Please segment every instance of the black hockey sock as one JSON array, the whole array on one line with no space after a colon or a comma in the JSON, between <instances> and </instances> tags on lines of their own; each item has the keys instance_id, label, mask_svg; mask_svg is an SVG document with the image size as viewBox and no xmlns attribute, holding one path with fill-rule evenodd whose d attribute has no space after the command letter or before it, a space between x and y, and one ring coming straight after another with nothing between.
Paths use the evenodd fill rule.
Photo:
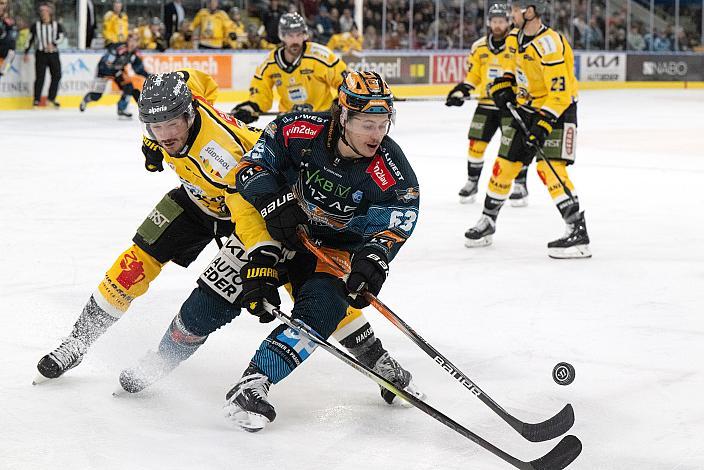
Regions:
<instances>
[{"instance_id":1,"label":"black hockey sock","mask_svg":"<svg viewBox=\"0 0 704 470\"><path fill-rule=\"evenodd\" d=\"M89 300L75 324L71 333L71 336L81 340L88 347L111 326L118 320L110 315L101 308L96 302L92 294Z\"/></svg>"},{"instance_id":2,"label":"black hockey sock","mask_svg":"<svg viewBox=\"0 0 704 470\"><path fill-rule=\"evenodd\" d=\"M528 166L524 165L518 174L515 179L515 183L520 184L527 188L527 176Z\"/></svg>"},{"instance_id":3,"label":"black hockey sock","mask_svg":"<svg viewBox=\"0 0 704 470\"><path fill-rule=\"evenodd\" d=\"M467 161L467 167L468 179L475 182L479 180L482 170L483 166L483 162L478 163Z\"/></svg>"},{"instance_id":4,"label":"black hockey sock","mask_svg":"<svg viewBox=\"0 0 704 470\"><path fill-rule=\"evenodd\" d=\"M483 214L489 217L495 222L501 209L505 201L491 197L492 196L487 195L485 199L484 205Z\"/></svg>"},{"instance_id":5,"label":"black hockey sock","mask_svg":"<svg viewBox=\"0 0 704 470\"><path fill-rule=\"evenodd\" d=\"M579 201L577 196L575 194L574 199L570 198L564 200L557 204L557 207L562 217L566 223L570 223L574 221L578 215L580 211Z\"/></svg>"}]
</instances>

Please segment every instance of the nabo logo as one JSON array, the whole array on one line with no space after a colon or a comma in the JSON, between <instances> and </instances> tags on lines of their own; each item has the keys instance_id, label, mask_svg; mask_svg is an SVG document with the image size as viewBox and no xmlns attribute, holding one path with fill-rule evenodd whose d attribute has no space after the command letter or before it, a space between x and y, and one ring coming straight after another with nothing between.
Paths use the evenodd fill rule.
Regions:
<instances>
[{"instance_id":1,"label":"nabo logo","mask_svg":"<svg viewBox=\"0 0 704 470\"><path fill-rule=\"evenodd\" d=\"M661 61L663 62L643 61L642 71L643 75L657 75L680 76L685 76L688 72L688 67L686 62L680 61Z\"/></svg>"}]
</instances>

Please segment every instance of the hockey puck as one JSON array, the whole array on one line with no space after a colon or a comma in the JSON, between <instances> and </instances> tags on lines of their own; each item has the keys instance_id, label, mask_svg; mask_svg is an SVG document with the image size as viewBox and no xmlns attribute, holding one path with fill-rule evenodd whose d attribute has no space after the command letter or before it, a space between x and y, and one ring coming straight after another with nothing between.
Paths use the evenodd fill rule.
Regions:
<instances>
[{"instance_id":1,"label":"hockey puck","mask_svg":"<svg viewBox=\"0 0 704 470\"><path fill-rule=\"evenodd\" d=\"M570 364L566 362L560 362L553 368L552 375L553 379L557 384L565 386L570 384L574 381L575 377L575 371L574 367Z\"/></svg>"}]
</instances>

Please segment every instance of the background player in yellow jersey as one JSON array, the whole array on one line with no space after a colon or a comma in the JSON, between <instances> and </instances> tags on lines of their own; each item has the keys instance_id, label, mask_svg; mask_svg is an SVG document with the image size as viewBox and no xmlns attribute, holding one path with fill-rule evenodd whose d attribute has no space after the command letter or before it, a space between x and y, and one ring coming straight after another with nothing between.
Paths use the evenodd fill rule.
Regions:
<instances>
[{"instance_id":1,"label":"background player in yellow jersey","mask_svg":"<svg viewBox=\"0 0 704 470\"><path fill-rule=\"evenodd\" d=\"M123 10L123 3L119 0L113 1L113 9L105 13L103 20L103 35L106 47L113 43L126 42L129 33L128 16Z\"/></svg>"},{"instance_id":2,"label":"background player in yellow jersey","mask_svg":"<svg viewBox=\"0 0 704 470\"><path fill-rule=\"evenodd\" d=\"M56 378L80 363L89 346L126 312L134 299L144 294L168 261L187 267L214 238L229 237L208 269L201 275L198 284L171 323L156 352L147 354L136 368L128 369L121 374L120 381L125 390L136 393L165 375L196 351L213 331L229 322L239 314L241 285L238 274L246 259L245 249L234 234L233 210L225 198L235 189L234 168L243 154L252 149L262 131L246 126L211 106L217 98L218 88L212 77L198 70L186 69L179 72L151 76L146 82L139 102L140 118L146 129L142 149L145 156L145 166L148 171L163 171L163 160L177 173L182 183L180 187L169 192L156 206L138 229L131 246L120 254L86 304L71 333L58 348L43 357L38 364L39 380ZM360 310L350 308L335 332L335 337L354 355L387 376L411 376L386 351Z\"/></svg>"},{"instance_id":3,"label":"background player in yellow jersey","mask_svg":"<svg viewBox=\"0 0 704 470\"><path fill-rule=\"evenodd\" d=\"M448 95L445 106L462 106L465 100L474 90L478 95L479 102L471 122L468 135L469 140L467 169L468 179L459 192L460 203L469 203L474 201L478 190L478 182L483 168L485 151L494 134L501 128L502 120L506 120L510 115L505 109L501 110L496 106L488 92L489 85L506 71L513 69L512 63L513 57L506 49L505 42L510 30L510 7L503 3L494 3L489 9L489 34L473 43L467 62L468 71L464 81L453 88ZM510 197L513 206L523 206L527 204L526 166L521 170L514 183L514 189Z\"/></svg>"},{"instance_id":4,"label":"background player in yellow jersey","mask_svg":"<svg viewBox=\"0 0 704 470\"><path fill-rule=\"evenodd\" d=\"M279 24L279 36L284 44L270 53L264 63L259 66L251 82L249 100L239 104L232 111L233 116L247 123L255 122L260 113L269 111L272 107L275 87L279 97L279 112L283 113L293 111L328 111L343 79L343 74L346 70L346 64L325 46L308 41L307 27L304 19L299 13L287 13L281 16Z\"/></svg>"},{"instance_id":5,"label":"background player in yellow jersey","mask_svg":"<svg viewBox=\"0 0 704 470\"><path fill-rule=\"evenodd\" d=\"M219 0L208 0L208 8L201 9L196 15L193 21L192 26L194 33L193 37L200 49L221 49L223 48L231 26L231 21L226 12L218 8L219 4Z\"/></svg>"},{"instance_id":6,"label":"background player in yellow jersey","mask_svg":"<svg viewBox=\"0 0 704 470\"><path fill-rule=\"evenodd\" d=\"M541 158L537 165L537 170L566 224L566 231L563 237L548 243L548 255L555 258L583 258L591 256L584 214L580 211L579 202L567 172L567 166L575 160L577 116L577 81L574 75L574 59L571 47L562 35L542 24L541 17L547 10L547 0L517 0L512 5L512 17L518 29L513 31L507 39L507 50L515 56L513 70L496 79L491 87L491 93L497 106L505 108L510 104L519 103L518 114L527 127L526 134L515 117L503 129L503 137L486 196L482 216L476 226L465 232L465 245L470 247L491 245L497 217L514 179L524 164L529 164L541 148L550 164ZM562 183L569 188L571 195L566 192Z\"/></svg>"}]
</instances>

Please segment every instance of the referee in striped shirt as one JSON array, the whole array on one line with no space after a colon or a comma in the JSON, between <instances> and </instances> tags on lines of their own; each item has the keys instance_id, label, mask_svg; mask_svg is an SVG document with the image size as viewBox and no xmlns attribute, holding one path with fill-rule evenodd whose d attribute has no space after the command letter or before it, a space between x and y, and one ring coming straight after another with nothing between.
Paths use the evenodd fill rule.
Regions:
<instances>
[{"instance_id":1,"label":"referee in striped shirt","mask_svg":"<svg viewBox=\"0 0 704 470\"><path fill-rule=\"evenodd\" d=\"M41 4L38 9L40 19L30 27L30 37L25 52L25 63L28 59L27 55L33 44L35 49L35 64L34 107L39 105L46 74L46 69L48 66L51 76L51 80L48 93L48 101L53 107L58 109L60 105L55 101L61 77L61 64L57 47L57 43L64 37L64 30L61 24L52 18L52 7L47 4Z\"/></svg>"}]
</instances>

